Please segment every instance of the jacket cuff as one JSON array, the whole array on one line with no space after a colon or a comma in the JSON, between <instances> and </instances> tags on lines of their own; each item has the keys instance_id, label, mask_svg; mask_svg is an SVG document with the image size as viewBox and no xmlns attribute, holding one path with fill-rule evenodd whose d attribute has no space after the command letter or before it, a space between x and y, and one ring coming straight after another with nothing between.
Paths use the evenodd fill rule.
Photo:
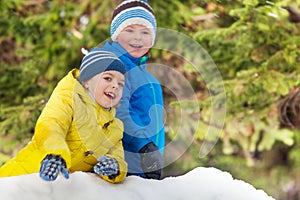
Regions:
<instances>
[{"instance_id":1,"label":"jacket cuff","mask_svg":"<svg viewBox=\"0 0 300 200\"><path fill-rule=\"evenodd\" d=\"M133 138L131 142L131 148L133 152L138 152L147 144L151 142L152 141L147 138Z\"/></svg>"}]
</instances>

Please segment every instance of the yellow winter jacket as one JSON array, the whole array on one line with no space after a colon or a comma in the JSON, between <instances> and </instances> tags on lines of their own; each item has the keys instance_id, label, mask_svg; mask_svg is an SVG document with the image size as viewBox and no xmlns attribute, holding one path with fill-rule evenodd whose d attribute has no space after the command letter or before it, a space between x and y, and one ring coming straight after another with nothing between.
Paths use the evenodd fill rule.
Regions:
<instances>
[{"instance_id":1,"label":"yellow winter jacket","mask_svg":"<svg viewBox=\"0 0 300 200\"><path fill-rule=\"evenodd\" d=\"M13 158L5 163L0 169L0 177L9 176L14 176L39 172L41 162L47 154L51 154L60 155L66 162L69 172L80 171L89 172L97 162L98 157L104 155L117 159L120 169L120 175L113 179L103 176L102 178L110 182L116 183L121 181L125 178L127 171L127 164L124 160L124 152L122 144L123 129L123 125L121 121L115 117L115 107L108 111L104 109L94 102L84 88L77 80L79 73L78 69L74 69L58 83L37 122L34 135L31 141Z\"/></svg>"}]
</instances>

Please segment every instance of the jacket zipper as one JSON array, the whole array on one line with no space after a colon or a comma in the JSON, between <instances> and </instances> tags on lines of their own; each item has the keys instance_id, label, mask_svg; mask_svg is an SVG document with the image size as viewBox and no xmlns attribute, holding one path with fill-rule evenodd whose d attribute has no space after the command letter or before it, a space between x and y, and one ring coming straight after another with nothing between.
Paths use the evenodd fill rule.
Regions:
<instances>
[{"instance_id":1,"label":"jacket zipper","mask_svg":"<svg viewBox=\"0 0 300 200\"><path fill-rule=\"evenodd\" d=\"M148 82L149 83L152 90L154 103L156 105L157 103L156 98L156 94L152 83L146 75L146 78ZM157 131L156 139L155 143L158 148L159 138L159 124L160 123L156 123L156 133ZM138 63L138 66L140 70L143 70L142 66L141 68L141 63L146 59L146 55L145 57L144 55ZM155 105L155 107L156 121L158 122L159 120L158 114L158 110L157 109Z\"/></svg>"}]
</instances>

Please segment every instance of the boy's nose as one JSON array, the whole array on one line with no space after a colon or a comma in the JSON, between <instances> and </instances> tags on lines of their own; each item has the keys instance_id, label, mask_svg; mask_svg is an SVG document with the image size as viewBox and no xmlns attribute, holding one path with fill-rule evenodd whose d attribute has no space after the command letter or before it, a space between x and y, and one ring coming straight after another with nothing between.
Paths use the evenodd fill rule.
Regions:
<instances>
[{"instance_id":1,"label":"boy's nose","mask_svg":"<svg viewBox=\"0 0 300 200\"><path fill-rule=\"evenodd\" d=\"M135 38L137 39L141 39L141 33L137 32L136 34L135 32Z\"/></svg>"},{"instance_id":2,"label":"boy's nose","mask_svg":"<svg viewBox=\"0 0 300 200\"><path fill-rule=\"evenodd\" d=\"M113 82L112 84L112 88L117 89L118 89L118 82Z\"/></svg>"}]
</instances>

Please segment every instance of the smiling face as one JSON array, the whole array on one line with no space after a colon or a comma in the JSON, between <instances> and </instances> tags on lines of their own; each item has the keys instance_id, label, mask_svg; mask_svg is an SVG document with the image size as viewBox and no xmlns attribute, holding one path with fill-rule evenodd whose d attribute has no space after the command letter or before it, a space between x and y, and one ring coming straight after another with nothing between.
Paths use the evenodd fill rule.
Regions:
<instances>
[{"instance_id":1,"label":"smiling face","mask_svg":"<svg viewBox=\"0 0 300 200\"><path fill-rule=\"evenodd\" d=\"M110 108L116 106L121 98L122 97L123 89L125 82L125 78L123 74L117 71L105 71L95 76L89 80L84 84L85 88L88 89L93 96L96 102L100 105L105 108Z\"/></svg>"},{"instance_id":2,"label":"smiling face","mask_svg":"<svg viewBox=\"0 0 300 200\"><path fill-rule=\"evenodd\" d=\"M136 58L140 57L146 54L152 46L152 40L151 33L149 29L142 25L139 25L135 24L133 25L128 26L124 29L123 29L116 40L130 55Z\"/></svg>"}]
</instances>

